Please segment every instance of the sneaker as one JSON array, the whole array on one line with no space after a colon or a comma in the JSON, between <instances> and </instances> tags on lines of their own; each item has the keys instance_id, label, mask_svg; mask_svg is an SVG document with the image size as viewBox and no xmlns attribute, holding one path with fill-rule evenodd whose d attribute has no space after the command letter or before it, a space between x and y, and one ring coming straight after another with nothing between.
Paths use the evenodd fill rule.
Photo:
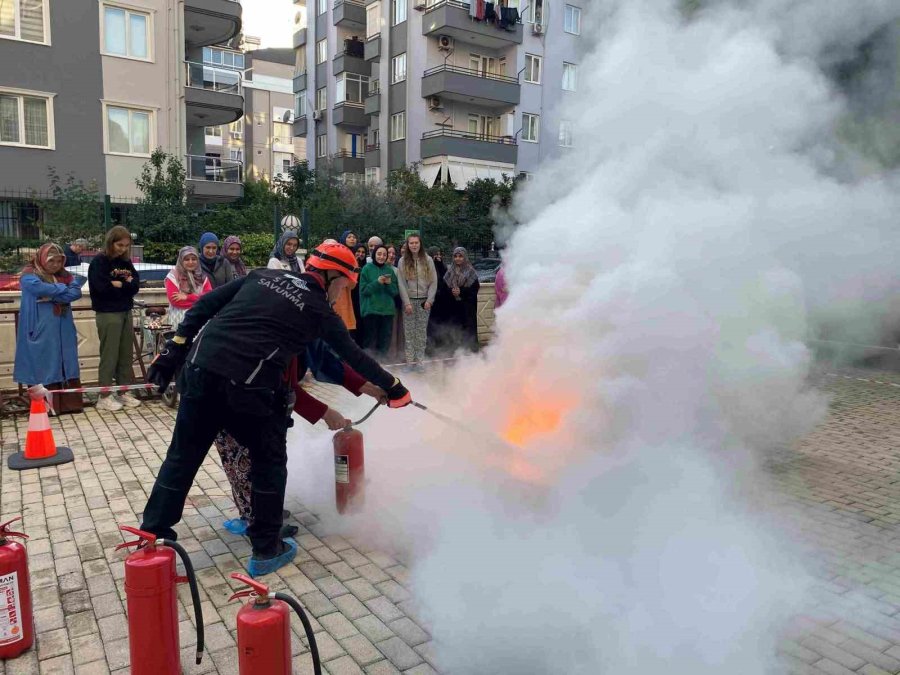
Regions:
<instances>
[{"instance_id":1,"label":"sneaker","mask_svg":"<svg viewBox=\"0 0 900 675\"><path fill-rule=\"evenodd\" d=\"M139 399L129 392L127 392L119 396L120 403L129 408L135 408L141 406L142 403Z\"/></svg>"},{"instance_id":2,"label":"sneaker","mask_svg":"<svg viewBox=\"0 0 900 675\"><path fill-rule=\"evenodd\" d=\"M246 520L239 518L235 518L224 521L223 527L232 534L237 535L246 535L248 524Z\"/></svg>"},{"instance_id":3,"label":"sneaker","mask_svg":"<svg viewBox=\"0 0 900 675\"><path fill-rule=\"evenodd\" d=\"M248 563L248 568L249 575L253 578L257 578L271 573L286 565L292 561L298 552L297 544L291 539L283 539L282 544L281 551L270 556L264 556L252 555Z\"/></svg>"},{"instance_id":4,"label":"sneaker","mask_svg":"<svg viewBox=\"0 0 900 675\"><path fill-rule=\"evenodd\" d=\"M122 410L124 406L113 395L99 398L95 408L100 411L105 411L114 412Z\"/></svg>"}]
</instances>

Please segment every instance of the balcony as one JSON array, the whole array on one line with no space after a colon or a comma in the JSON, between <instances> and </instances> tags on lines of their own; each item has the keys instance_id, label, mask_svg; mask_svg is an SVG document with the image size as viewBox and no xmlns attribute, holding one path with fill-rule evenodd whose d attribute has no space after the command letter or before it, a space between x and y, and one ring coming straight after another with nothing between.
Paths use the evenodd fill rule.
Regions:
<instances>
[{"instance_id":1,"label":"balcony","mask_svg":"<svg viewBox=\"0 0 900 675\"><path fill-rule=\"evenodd\" d=\"M337 104L333 108L333 114L332 123L337 126L363 127L368 126L369 122L363 103L342 102Z\"/></svg>"},{"instance_id":2,"label":"balcony","mask_svg":"<svg viewBox=\"0 0 900 675\"><path fill-rule=\"evenodd\" d=\"M366 3L361 0L338 0L334 3L333 10L333 25L353 29L365 30L366 24Z\"/></svg>"},{"instance_id":3,"label":"balcony","mask_svg":"<svg viewBox=\"0 0 900 675\"><path fill-rule=\"evenodd\" d=\"M371 72L371 67L360 54L359 56L344 51L335 56L333 62L333 75L337 76L341 73L346 72L365 76L369 76Z\"/></svg>"},{"instance_id":4,"label":"balcony","mask_svg":"<svg viewBox=\"0 0 900 675\"><path fill-rule=\"evenodd\" d=\"M366 145L365 160L365 168L379 167L381 163L380 144Z\"/></svg>"},{"instance_id":5,"label":"balcony","mask_svg":"<svg viewBox=\"0 0 900 675\"><path fill-rule=\"evenodd\" d=\"M196 155L187 155L185 164L187 185L192 191L192 198L198 201L209 202L224 202L236 200L243 196L243 171L242 162L235 160L227 160L211 157Z\"/></svg>"},{"instance_id":6,"label":"balcony","mask_svg":"<svg viewBox=\"0 0 900 675\"><path fill-rule=\"evenodd\" d=\"M380 59L381 45L381 37L379 35L367 39L364 49L364 60L369 61Z\"/></svg>"},{"instance_id":7,"label":"balcony","mask_svg":"<svg viewBox=\"0 0 900 675\"><path fill-rule=\"evenodd\" d=\"M489 136L482 134L444 129L438 129L423 134L421 142L421 158L440 156L451 156L503 163L514 165L517 160L518 146L512 137Z\"/></svg>"},{"instance_id":8,"label":"balcony","mask_svg":"<svg viewBox=\"0 0 900 675\"><path fill-rule=\"evenodd\" d=\"M435 36L446 35L460 41L491 49L501 49L523 42L523 28L520 22L504 29L492 24L476 21L469 16L469 3L456 0L429 0L423 19L423 36Z\"/></svg>"},{"instance_id":9,"label":"balcony","mask_svg":"<svg viewBox=\"0 0 900 675\"><path fill-rule=\"evenodd\" d=\"M293 79L293 92L296 93L303 91L307 89L307 74L305 70L304 72L297 74Z\"/></svg>"},{"instance_id":10,"label":"balcony","mask_svg":"<svg viewBox=\"0 0 900 675\"><path fill-rule=\"evenodd\" d=\"M348 150L341 150L331 156L333 167L336 173L342 173L365 174L365 155L362 153L354 153Z\"/></svg>"},{"instance_id":11,"label":"balcony","mask_svg":"<svg viewBox=\"0 0 900 675\"><path fill-rule=\"evenodd\" d=\"M369 93L365 100L364 111L366 115L376 115L380 113L381 109L381 93L379 88L369 92Z\"/></svg>"},{"instance_id":12,"label":"balcony","mask_svg":"<svg viewBox=\"0 0 900 675\"><path fill-rule=\"evenodd\" d=\"M191 48L229 43L239 36L242 26L242 6L235 0L185 0L184 9L184 36L186 47Z\"/></svg>"},{"instance_id":13,"label":"balcony","mask_svg":"<svg viewBox=\"0 0 900 675\"><path fill-rule=\"evenodd\" d=\"M273 136L271 140L272 151L279 152L294 153L294 142L293 137L285 137Z\"/></svg>"},{"instance_id":14,"label":"balcony","mask_svg":"<svg viewBox=\"0 0 900 675\"><path fill-rule=\"evenodd\" d=\"M423 97L436 97L491 108L505 109L517 106L520 102L521 86L515 78L447 65L442 65L428 70L423 74L422 89Z\"/></svg>"},{"instance_id":15,"label":"balcony","mask_svg":"<svg viewBox=\"0 0 900 675\"><path fill-rule=\"evenodd\" d=\"M301 117L295 117L293 124L293 133L295 137L306 137L308 132L308 118L305 116Z\"/></svg>"},{"instance_id":16,"label":"balcony","mask_svg":"<svg viewBox=\"0 0 900 675\"><path fill-rule=\"evenodd\" d=\"M305 27L294 32L293 37L293 48L297 49L307 44L307 28Z\"/></svg>"},{"instance_id":17,"label":"balcony","mask_svg":"<svg viewBox=\"0 0 900 675\"><path fill-rule=\"evenodd\" d=\"M242 94L241 71L193 62L186 62L186 86L185 90L186 122L188 126L213 126L231 123L243 116L244 99Z\"/></svg>"}]
</instances>

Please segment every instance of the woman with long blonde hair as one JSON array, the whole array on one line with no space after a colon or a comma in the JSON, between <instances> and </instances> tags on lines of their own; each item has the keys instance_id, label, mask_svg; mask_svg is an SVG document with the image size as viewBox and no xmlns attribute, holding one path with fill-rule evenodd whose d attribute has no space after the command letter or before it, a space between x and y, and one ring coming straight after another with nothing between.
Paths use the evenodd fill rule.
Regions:
<instances>
[{"instance_id":1,"label":"woman with long blonde hair","mask_svg":"<svg viewBox=\"0 0 900 675\"><path fill-rule=\"evenodd\" d=\"M421 362L425 356L428 323L431 309L435 299L438 283L434 262L426 253L419 234L414 233L407 236L403 255L400 260L398 268L399 290L404 312L404 326L407 364Z\"/></svg>"}]
</instances>

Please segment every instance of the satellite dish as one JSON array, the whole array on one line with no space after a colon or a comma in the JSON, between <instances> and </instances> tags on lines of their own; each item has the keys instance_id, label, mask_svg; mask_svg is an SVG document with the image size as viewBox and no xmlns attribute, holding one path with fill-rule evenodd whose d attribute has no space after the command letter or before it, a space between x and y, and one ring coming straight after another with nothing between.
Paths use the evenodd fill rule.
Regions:
<instances>
[{"instance_id":1,"label":"satellite dish","mask_svg":"<svg viewBox=\"0 0 900 675\"><path fill-rule=\"evenodd\" d=\"M283 113L282 117L282 121L285 123L292 123L293 121L293 111L292 111L288 109Z\"/></svg>"}]
</instances>

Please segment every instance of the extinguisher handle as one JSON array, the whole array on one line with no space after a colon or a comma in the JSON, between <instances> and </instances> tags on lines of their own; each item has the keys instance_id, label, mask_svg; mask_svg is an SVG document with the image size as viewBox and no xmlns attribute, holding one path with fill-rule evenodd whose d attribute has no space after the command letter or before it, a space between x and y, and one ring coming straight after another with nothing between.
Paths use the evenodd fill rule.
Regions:
<instances>
[{"instance_id":1,"label":"extinguisher handle","mask_svg":"<svg viewBox=\"0 0 900 675\"><path fill-rule=\"evenodd\" d=\"M140 538L131 542L126 541L116 546L114 550L116 551L134 546L141 546L147 544L151 545L156 543L157 538L154 534L129 526L120 526L118 530L134 534Z\"/></svg>"},{"instance_id":2,"label":"extinguisher handle","mask_svg":"<svg viewBox=\"0 0 900 675\"><path fill-rule=\"evenodd\" d=\"M18 516L4 523L0 524L0 539L8 537L14 537L26 539L30 538L26 534L16 531L9 530L9 526L13 523L22 520L22 516Z\"/></svg>"},{"instance_id":3,"label":"extinguisher handle","mask_svg":"<svg viewBox=\"0 0 900 675\"><path fill-rule=\"evenodd\" d=\"M250 586L250 589L246 589L237 592L228 599L231 600L238 598L246 597L254 593L261 597L269 597L269 587L265 584L255 580L239 572L234 572L230 576L234 579Z\"/></svg>"}]
</instances>

